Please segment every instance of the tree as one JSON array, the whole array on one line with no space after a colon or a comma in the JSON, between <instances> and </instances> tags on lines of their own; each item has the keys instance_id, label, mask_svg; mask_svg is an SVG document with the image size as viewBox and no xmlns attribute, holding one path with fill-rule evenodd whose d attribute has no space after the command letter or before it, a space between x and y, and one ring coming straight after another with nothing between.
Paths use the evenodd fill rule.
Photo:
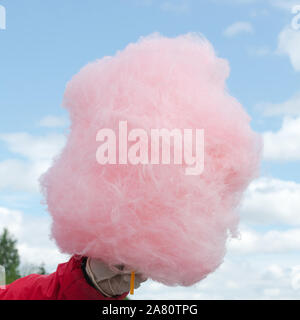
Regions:
<instances>
[{"instance_id":1,"label":"tree","mask_svg":"<svg viewBox=\"0 0 300 320\"><path fill-rule=\"evenodd\" d=\"M41 275L46 275L47 273L46 269L45 268L45 264L43 263L41 263L38 267L37 273Z\"/></svg>"},{"instance_id":2,"label":"tree","mask_svg":"<svg viewBox=\"0 0 300 320\"><path fill-rule=\"evenodd\" d=\"M18 251L16 247L17 240L14 239L10 234L6 228L4 228L4 230L0 236L0 265L1 265L5 267L6 277L6 283L8 284L14 281L20 277L19 271L20 259Z\"/></svg>"}]
</instances>

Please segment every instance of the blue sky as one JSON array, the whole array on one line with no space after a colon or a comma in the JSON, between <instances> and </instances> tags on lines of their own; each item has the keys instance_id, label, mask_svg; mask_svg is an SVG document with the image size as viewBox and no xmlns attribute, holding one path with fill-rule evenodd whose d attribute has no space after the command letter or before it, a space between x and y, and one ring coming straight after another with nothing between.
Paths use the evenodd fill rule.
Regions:
<instances>
[{"instance_id":1,"label":"blue sky","mask_svg":"<svg viewBox=\"0 0 300 320\"><path fill-rule=\"evenodd\" d=\"M41 197L37 187L38 176L48 168L51 159L64 144L67 131L68 116L61 104L66 82L88 62L116 53L128 44L154 32L171 37L189 32L201 32L214 46L218 55L229 60L231 73L227 83L229 91L242 103L252 118L252 127L263 134L265 145L265 151L261 177L250 186L242 208L241 240L229 246L228 260L221 269L198 286L191 288L177 288L172 291L175 298L193 297L197 299L206 298L250 298L256 296L260 298L300 298L300 233L300 46L300 31L290 26L296 15L291 12L292 7L300 5L300 1L264 0L213 0L207 1L187 0L161 1L157 0L81 1L62 0L44 1L38 0L16 1L4 1L0 3L6 10L6 30L0 30L0 226L8 225L19 239L19 247L23 260L29 263L45 262L52 272L55 263L65 259L48 239L49 217L40 203ZM170 291L156 283L150 283L135 294L137 298L163 297ZM242 282L250 268L254 274L253 279ZM232 276L238 265L243 266L236 276ZM218 282L230 283L221 287ZM261 249L270 245L273 249Z\"/></svg>"}]
</instances>

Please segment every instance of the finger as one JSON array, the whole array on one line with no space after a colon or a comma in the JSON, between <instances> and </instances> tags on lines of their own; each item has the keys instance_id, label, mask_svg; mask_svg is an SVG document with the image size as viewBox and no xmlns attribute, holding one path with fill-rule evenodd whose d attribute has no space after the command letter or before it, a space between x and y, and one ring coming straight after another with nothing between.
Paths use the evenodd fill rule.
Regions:
<instances>
[{"instance_id":1,"label":"finger","mask_svg":"<svg viewBox=\"0 0 300 320\"><path fill-rule=\"evenodd\" d=\"M90 269L92 274L94 275L97 281L101 281L102 280L107 279L115 275L117 273L110 269L108 265L101 260L92 258L93 259L88 258L86 268L87 269L85 270Z\"/></svg>"},{"instance_id":2,"label":"finger","mask_svg":"<svg viewBox=\"0 0 300 320\"><path fill-rule=\"evenodd\" d=\"M119 264L111 266L111 271L112 269L115 273L120 274L131 274L132 270L135 270L131 267L123 264Z\"/></svg>"},{"instance_id":3,"label":"finger","mask_svg":"<svg viewBox=\"0 0 300 320\"><path fill-rule=\"evenodd\" d=\"M114 265L110 266L110 269L116 274L123 273L125 268L126 267L122 264L116 264L118 265Z\"/></svg>"},{"instance_id":4,"label":"finger","mask_svg":"<svg viewBox=\"0 0 300 320\"><path fill-rule=\"evenodd\" d=\"M131 280L131 275L129 274L124 274L123 277L123 281L128 282L128 284Z\"/></svg>"}]
</instances>

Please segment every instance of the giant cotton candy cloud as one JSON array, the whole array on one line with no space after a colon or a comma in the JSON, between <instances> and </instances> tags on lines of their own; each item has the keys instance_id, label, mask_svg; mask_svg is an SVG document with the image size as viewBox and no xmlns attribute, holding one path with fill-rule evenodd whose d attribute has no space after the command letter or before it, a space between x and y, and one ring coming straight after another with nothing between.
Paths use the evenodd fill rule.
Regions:
<instances>
[{"instance_id":1,"label":"giant cotton candy cloud","mask_svg":"<svg viewBox=\"0 0 300 320\"><path fill-rule=\"evenodd\" d=\"M153 279L168 285L189 286L199 281L215 270L223 261L228 237L235 236L239 220L238 207L244 191L258 172L261 150L261 137L250 128L250 119L240 103L228 93L225 82L230 73L227 61L216 56L213 47L204 37L192 34L169 38L156 34L141 39L111 57L105 57L87 65L75 75L67 85L64 98L64 106L69 111L71 123L67 144L54 161L52 166L41 178L42 189L45 196L48 209L53 219L52 235L62 252L99 258L109 264L125 264ZM109 128L118 132L120 121L127 121L128 129L141 128L148 132L153 128L204 130L204 171L197 175L187 175L185 171L187 164L108 164L100 164L95 157L100 143L95 139L100 129Z\"/></svg>"}]
</instances>

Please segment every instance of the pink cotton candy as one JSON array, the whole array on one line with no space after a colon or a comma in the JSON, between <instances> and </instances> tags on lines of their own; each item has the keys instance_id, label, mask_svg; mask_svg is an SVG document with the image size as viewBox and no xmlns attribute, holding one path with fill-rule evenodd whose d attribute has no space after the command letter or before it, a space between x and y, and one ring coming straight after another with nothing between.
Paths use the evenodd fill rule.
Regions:
<instances>
[{"instance_id":1,"label":"pink cotton candy","mask_svg":"<svg viewBox=\"0 0 300 320\"><path fill-rule=\"evenodd\" d=\"M124 264L154 280L170 285L189 286L199 281L215 270L223 261L228 237L236 235L239 218L238 208L243 192L258 173L262 143L260 136L251 130L249 117L239 102L228 93L225 82L230 73L227 61L216 56L210 43L202 37L194 34L168 38L156 34L140 39L137 43L129 45L112 57L105 57L84 67L67 85L63 104L69 111L71 123L67 144L52 166L40 179L49 212L53 218L52 235L62 252L100 258L109 264ZM100 143L96 141L97 132L103 128L112 128L117 134L119 121L127 120L129 130L133 128L205 129L204 170L201 175L185 175L185 165L117 164L100 165L96 160L96 153Z\"/></svg>"}]
</instances>

